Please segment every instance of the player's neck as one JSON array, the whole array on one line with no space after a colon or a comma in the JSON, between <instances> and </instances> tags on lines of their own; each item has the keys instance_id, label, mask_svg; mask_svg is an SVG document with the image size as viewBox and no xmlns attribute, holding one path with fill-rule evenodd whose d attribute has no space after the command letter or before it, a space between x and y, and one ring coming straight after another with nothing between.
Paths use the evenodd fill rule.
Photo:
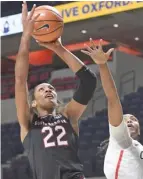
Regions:
<instances>
[{"instance_id":1,"label":"player's neck","mask_svg":"<svg viewBox=\"0 0 143 179\"><path fill-rule=\"evenodd\" d=\"M131 137L134 139L132 140L140 141L140 136L139 135L137 136Z\"/></svg>"},{"instance_id":2,"label":"player's neck","mask_svg":"<svg viewBox=\"0 0 143 179\"><path fill-rule=\"evenodd\" d=\"M46 110L38 109L38 117L42 117L46 116L51 115L55 116L56 114L56 110L55 109L53 110L48 110L50 111Z\"/></svg>"}]
</instances>

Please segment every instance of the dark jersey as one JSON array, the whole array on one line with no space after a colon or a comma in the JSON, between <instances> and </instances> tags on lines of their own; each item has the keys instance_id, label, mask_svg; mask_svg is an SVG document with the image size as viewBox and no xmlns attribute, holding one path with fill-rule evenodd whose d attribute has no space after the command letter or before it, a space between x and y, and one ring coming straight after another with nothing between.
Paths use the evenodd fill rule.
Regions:
<instances>
[{"instance_id":1,"label":"dark jersey","mask_svg":"<svg viewBox=\"0 0 143 179\"><path fill-rule=\"evenodd\" d=\"M31 126L31 128L29 132L25 138L23 144L28 156L29 160L33 173L34 179L69 179L78 178L76 179L82 178L83 167L79 160L78 155L78 137L74 131L71 125L69 120L62 115L60 114L53 117L54 116L47 116L40 118L36 116L34 116Z\"/></svg>"}]
</instances>

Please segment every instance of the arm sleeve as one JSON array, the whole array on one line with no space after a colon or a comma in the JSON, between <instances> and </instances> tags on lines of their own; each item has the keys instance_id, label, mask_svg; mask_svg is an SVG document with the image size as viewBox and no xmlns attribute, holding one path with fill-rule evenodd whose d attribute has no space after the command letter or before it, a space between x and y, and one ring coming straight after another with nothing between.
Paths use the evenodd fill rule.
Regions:
<instances>
[{"instance_id":1,"label":"arm sleeve","mask_svg":"<svg viewBox=\"0 0 143 179\"><path fill-rule=\"evenodd\" d=\"M75 92L73 98L75 101L83 105L87 105L88 103L91 99L96 88L97 84L97 78L95 74L96 73L94 73L89 69L85 66L84 66L76 73L76 77L77 75L80 81L80 83L77 90Z\"/></svg>"},{"instance_id":2,"label":"arm sleeve","mask_svg":"<svg viewBox=\"0 0 143 179\"><path fill-rule=\"evenodd\" d=\"M132 143L132 138L130 136L129 131L124 121L124 119L119 126L115 127L110 124L109 123L109 128L110 138L117 142L119 146L124 149L130 147Z\"/></svg>"}]
</instances>

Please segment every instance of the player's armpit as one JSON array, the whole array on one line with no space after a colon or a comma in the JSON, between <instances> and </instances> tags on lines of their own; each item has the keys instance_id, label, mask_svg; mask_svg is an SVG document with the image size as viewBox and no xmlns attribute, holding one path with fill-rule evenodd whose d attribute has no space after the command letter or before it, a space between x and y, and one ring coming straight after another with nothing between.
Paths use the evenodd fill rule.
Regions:
<instances>
[{"instance_id":1,"label":"player's armpit","mask_svg":"<svg viewBox=\"0 0 143 179\"><path fill-rule=\"evenodd\" d=\"M29 131L30 130L26 130L28 129L24 127L26 126L21 126L20 133L21 142L23 142Z\"/></svg>"},{"instance_id":2,"label":"player's armpit","mask_svg":"<svg viewBox=\"0 0 143 179\"><path fill-rule=\"evenodd\" d=\"M110 124L109 125L110 139L116 141L121 148L125 149L131 146L132 142L132 138L131 138L127 127L124 121L122 120L121 124L118 126L117 127L113 126Z\"/></svg>"},{"instance_id":3,"label":"player's armpit","mask_svg":"<svg viewBox=\"0 0 143 179\"><path fill-rule=\"evenodd\" d=\"M77 122L75 121L79 121L78 120L83 113L87 106L88 105L83 105L77 102L73 99L65 106L64 111L65 116L71 120Z\"/></svg>"}]
</instances>

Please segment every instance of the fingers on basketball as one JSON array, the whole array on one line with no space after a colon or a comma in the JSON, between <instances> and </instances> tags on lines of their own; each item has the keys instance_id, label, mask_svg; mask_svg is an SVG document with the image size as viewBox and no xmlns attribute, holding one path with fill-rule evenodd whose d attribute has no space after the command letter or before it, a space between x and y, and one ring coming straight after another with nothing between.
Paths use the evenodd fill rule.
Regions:
<instances>
[{"instance_id":1,"label":"fingers on basketball","mask_svg":"<svg viewBox=\"0 0 143 179\"><path fill-rule=\"evenodd\" d=\"M33 15L36 7L36 4L34 4L32 8L28 17L28 20L32 20Z\"/></svg>"},{"instance_id":2,"label":"fingers on basketball","mask_svg":"<svg viewBox=\"0 0 143 179\"><path fill-rule=\"evenodd\" d=\"M28 12L27 9L27 4L24 0L23 2L22 7L22 20L26 20Z\"/></svg>"},{"instance_id":3,"label":"fingers on basketball","mask_svg":"<svg viewBox=\"0 0 143 179\"><path fill-rule=\"evenodd\" d=\"M38 14L31 19L34 21L36 21L40 15L40 13Z\"/></svg>"},{"instance_id":4,"label":"fingers on basketball","mask_svg":"<svg viewBox=\"0 0 143 179\"><path fill-rule=\"evenodd\" d=\"M50 42L51 43L55 41L61 36L63 32L64 24L63 19L59 12L57 12L55 8L52 8L48 6L44 5L42 6L38 6L35 10L34 16L38 15L37 14L37 12L44 15L36 17L36 23L34 25L33 37L41 42L46 42L46 43Z\"/></svg>"},{"instance_id":5,"label":"fingers on basketball","mask_svg":"<svg viewBox=\"0 0 143 179\"><path fill-rule=\"evenodd\" d=\"M45 44L46 43L40 42L37 40L36 41L40 46L44 46Z\"/></svg>"}]
</instances>

